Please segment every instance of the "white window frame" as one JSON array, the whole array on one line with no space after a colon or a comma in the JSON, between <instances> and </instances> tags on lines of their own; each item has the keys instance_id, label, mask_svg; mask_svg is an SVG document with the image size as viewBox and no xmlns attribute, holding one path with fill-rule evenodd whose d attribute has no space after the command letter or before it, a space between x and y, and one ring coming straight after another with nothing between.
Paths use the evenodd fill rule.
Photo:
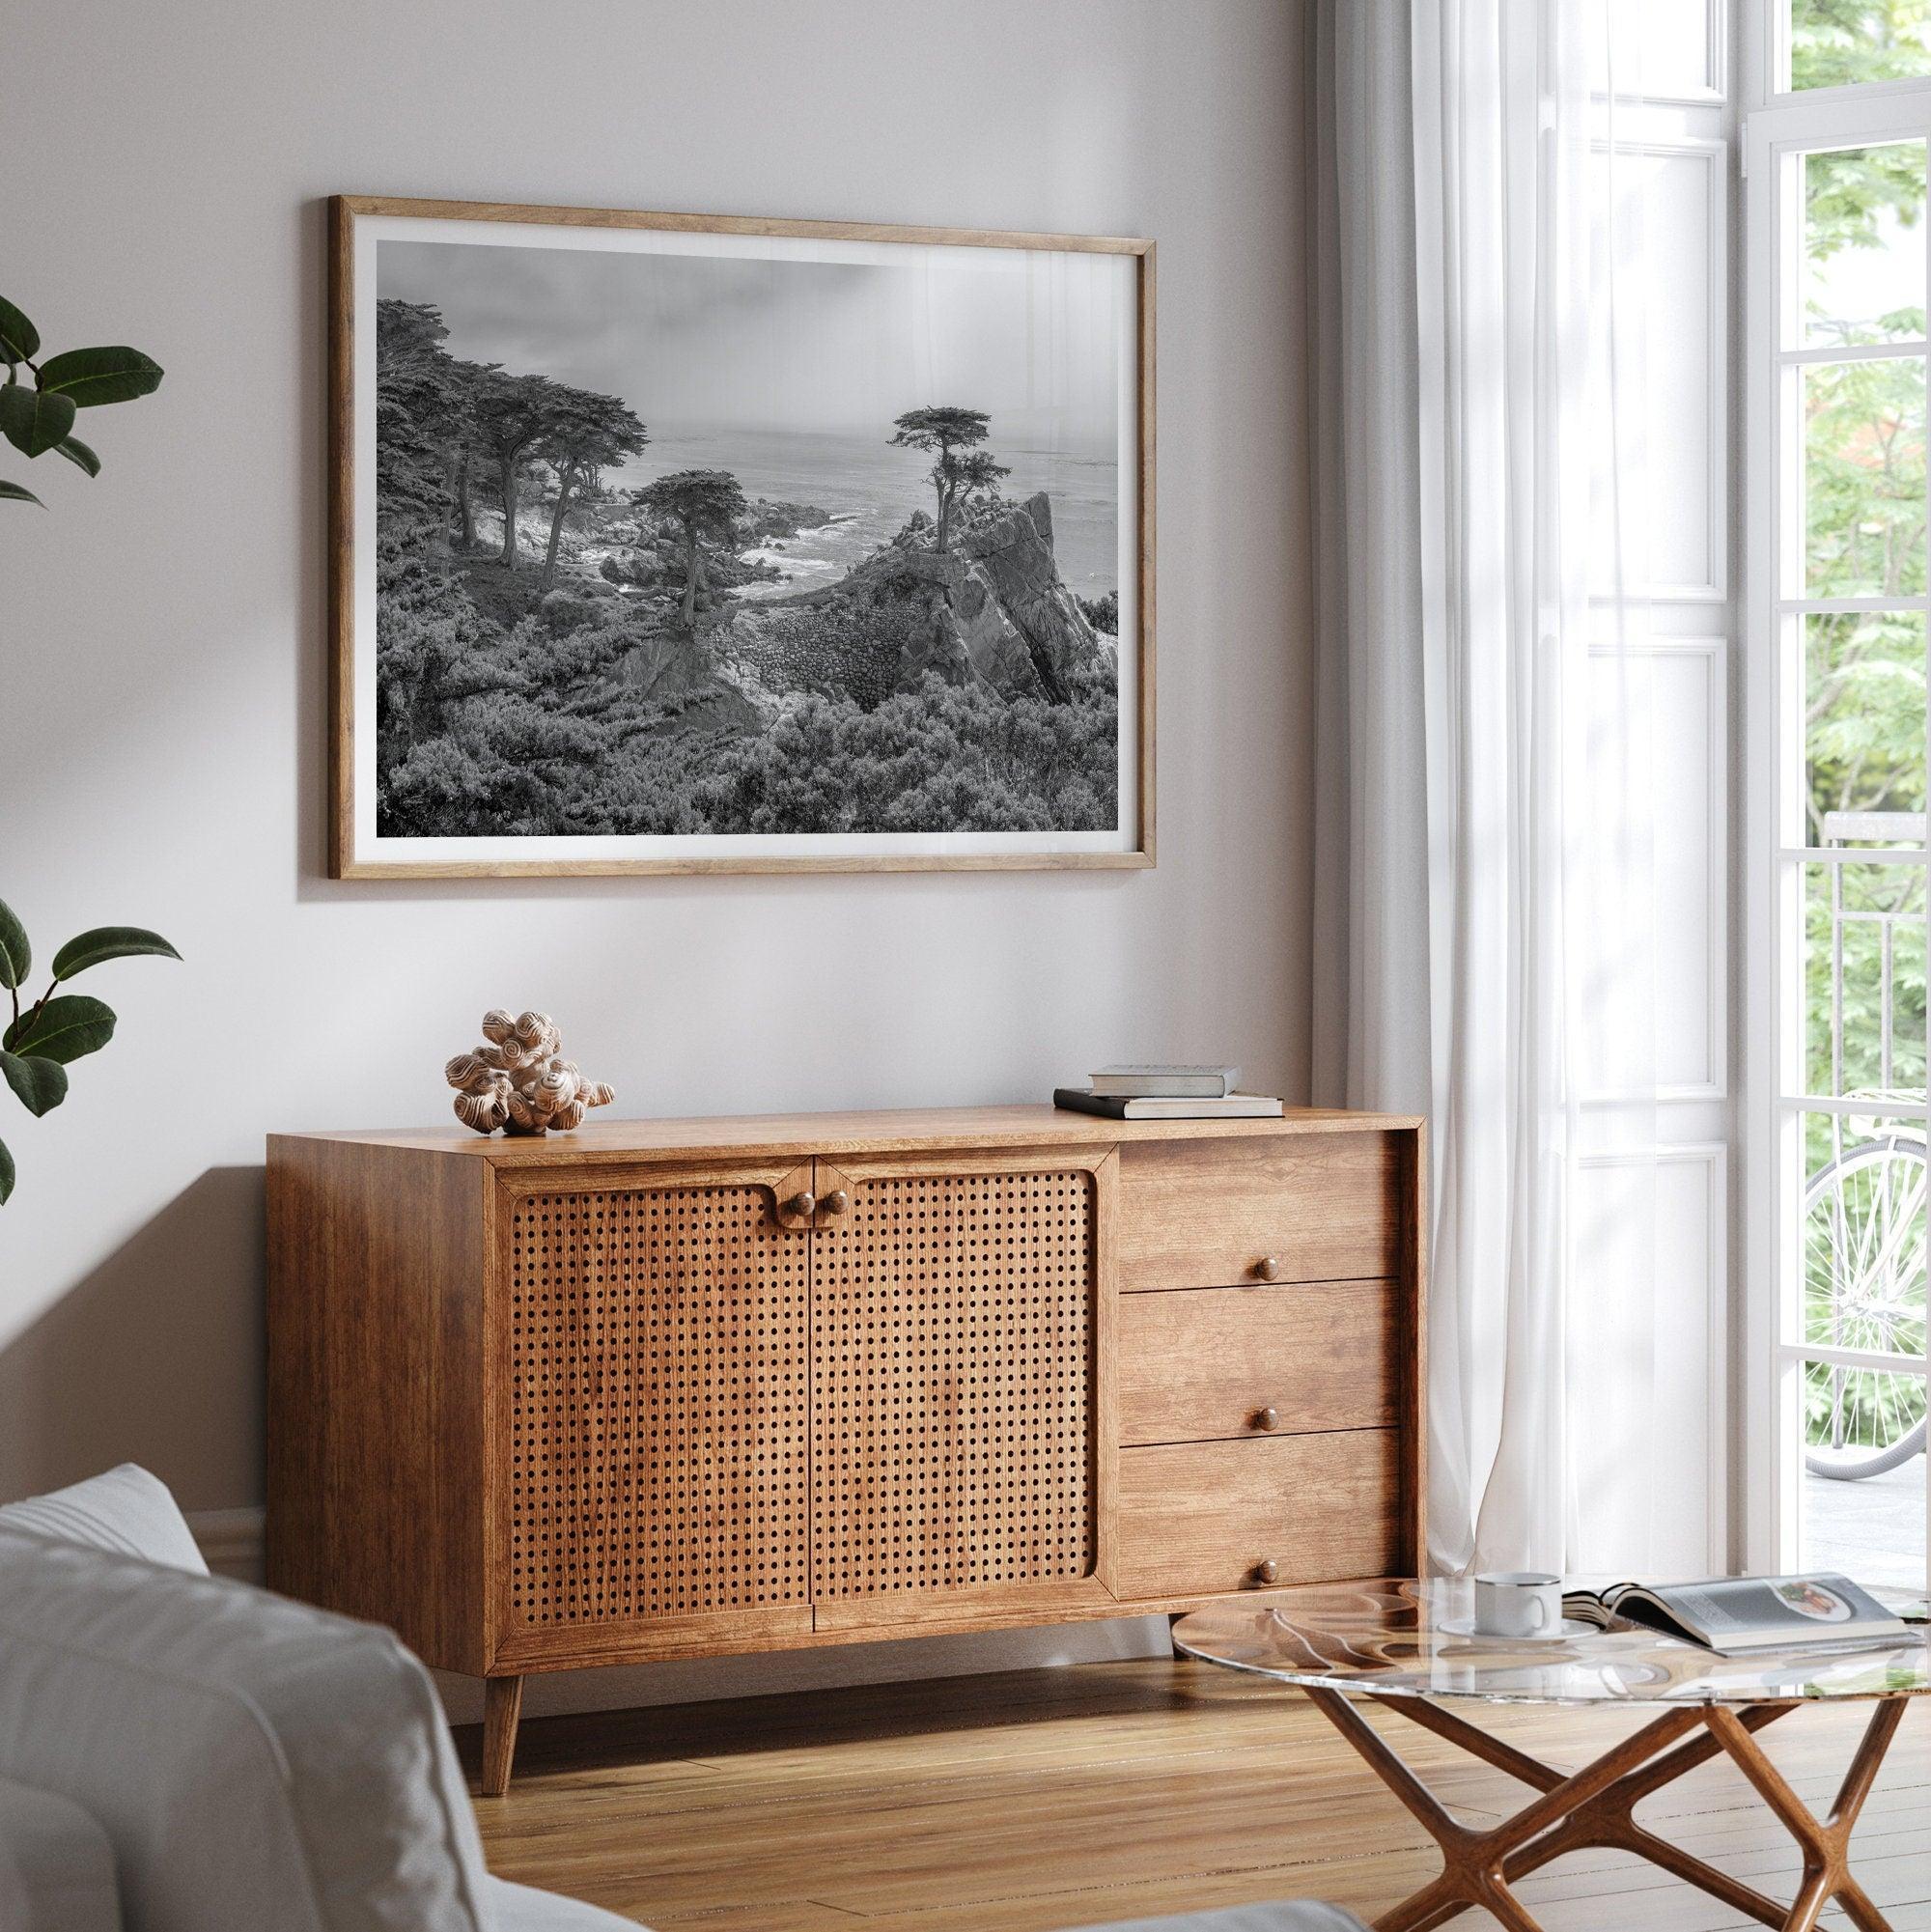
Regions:
<instances>
[{"instance_id":1,"label":"white window frame","mask_svg":"<svg viewBox=\"0 0 1931 1932\"><path fill-rule=\"evenodd\" d=\"M1800 1229L1795 1210L1803 1189L1802 1112L1834 1109L1802 1095L1802 989L1801 828L1789 826L1791 763L1804 753L1791 735L1800 714L1803 652L1785 638L1790 601L1777 579L1789 541L1803 542L1785 482L1780 427L1791 357L1780 338L1784 277L1802 207L1789 207L1790 156L1811 150L1931 138L1931 79L1796 92L1774 85L1787 70L1784 43L1787 0L1753 0L1742 12L1744 266L1743 406L1745 489L1745 814L1742 856L1744 918L1743 1302L1739 1330L1745 1338L1743 1439L1739 1457L1744 1565L1751 1571L1779 1570L1797 1559L1801 1487L1785 1433L1796 1421L1800 1358L1829 1358L1830 1351L1793 1346ZM1886 1117L1931 1120L1925 1108L1889 1108ZM1931 622L1931 597L1907 601ZM1876 1114L1875 1106L1839 1106L1836 1110Z\"/></svg>"}]
</instances>

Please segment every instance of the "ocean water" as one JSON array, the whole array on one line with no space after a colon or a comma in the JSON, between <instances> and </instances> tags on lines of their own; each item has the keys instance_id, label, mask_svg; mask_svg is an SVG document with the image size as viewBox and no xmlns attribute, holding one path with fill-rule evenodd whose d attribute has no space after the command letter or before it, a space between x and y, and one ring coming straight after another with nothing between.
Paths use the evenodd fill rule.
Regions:
<instances>
[{"instance_id":1,"label":"ocean water","mask_svg":"<svg viewBox=\"0 0 1931 1932\"><path fill-rule=\"evenodd\" d=\"M747 495L802 503L825 509L828 522L749 554L791 574L784 584L748 586L738 595L756 599L830 583L898 531L915 508L936 515L936 496L928 479L933 458L924 452L892 446L884 436L653 425L652 441L643 456L607 479L619 490L636 488L672 471L692 467L723 469L735 475ZM1000 484L1004 494L1022 499L1044 489L1052 505L1057 561L1064 580L1078 594L1091 598L1119 587L1117 464L1111 454L1077 455L993 445L995 457L1013 472Z\"/></svg>"}]
</instances>

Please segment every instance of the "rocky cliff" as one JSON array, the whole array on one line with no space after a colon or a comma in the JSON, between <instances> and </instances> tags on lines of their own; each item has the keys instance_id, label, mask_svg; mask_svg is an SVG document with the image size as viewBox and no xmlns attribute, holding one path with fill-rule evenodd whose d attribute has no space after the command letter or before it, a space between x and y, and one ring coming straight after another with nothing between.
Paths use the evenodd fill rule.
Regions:
<instances>
[{"instance_id":1,"label":"rocky cliff","mask_svg":"<svg viewBox=\"0 0 1931 1932\"><path fill-rule=\"evenodd\" d=\"M1057 705L1070 703L1080 673L1114 660L1115 640L1097 633L1057 571L1049 499L1042 492L1024 502L989 504L960 530L953 548L942 554L932 550L933 525L922 513L836 584L747 603L714 592L700 600L696 639L682 635L668 610L651 606L654 627L664 630L634 651L623 673L632 686L658 700L688 694L714 673L740 691L762 693L780 706L793 694L816 691L872 710L894 691L915 691L933 675L951 685L980 685L1010 700L1025 697ZM682 565L666 552L660 571L670 580Z\"/></svg>"},{"instance_id":2,"label":"rocky cliff","mask_svg":"<svg viewBox=\"0 0 1931 1932\"><path fill-rule=\"evenodd\" d=\"M896 561L896 566L925 599L930 626L905 647L899 687L913 688L930 673L954 683L982 681L1008 698L1025 695L1067 703L1073 675L1104 655L1101 641L1061 578L1054 554L1050 503L1043 491L1020 505L1005 507L963 531L956 548L944 554L910 547Z\"/></svg>"},{"instance_id":3,"label":"rocky cliff","mask_svg":"<svg viewBox=\"0 0 1931 1932\"><path fill-rule=\"evenodd\" d=\"M960 546L971 568L952 605L969 656L995 684L1023 683L1016 674L1015 642L1023 650L1041 692L1054 702L1067 702L1071 676L1093 662L1101 650L1097 635L1060 576L1054 552L1050 501L1043 491L1021 506L967 531Z\"/></svg>"}]
</instances>

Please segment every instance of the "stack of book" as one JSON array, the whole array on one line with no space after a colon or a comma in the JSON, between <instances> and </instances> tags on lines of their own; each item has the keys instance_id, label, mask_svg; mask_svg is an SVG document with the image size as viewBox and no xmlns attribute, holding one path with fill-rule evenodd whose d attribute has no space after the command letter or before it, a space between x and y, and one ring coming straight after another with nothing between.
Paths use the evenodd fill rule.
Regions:
<instances>
[{"instance_id":1,"label":"stack of book","mask_svg":"<svg viewBox=\"0 0 1931 1932\"><path fill-rule=\"evenodd\" d=\"M1238 1069L1228 1066L1158 1065L1112 1065L1093 1072L1088 1087L1055 1089L1055 1106L1117 1119L1261 1118L1281 1116L1284 1104L1277 1098L1237 1091Z\"/></svg>"}]
</instances>

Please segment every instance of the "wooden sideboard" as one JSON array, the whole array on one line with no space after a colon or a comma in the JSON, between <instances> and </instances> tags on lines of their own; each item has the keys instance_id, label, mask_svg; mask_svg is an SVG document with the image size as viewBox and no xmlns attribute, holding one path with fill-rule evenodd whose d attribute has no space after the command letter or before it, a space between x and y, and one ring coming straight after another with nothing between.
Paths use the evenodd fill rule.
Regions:
<instances>
[{"instance_id":1,"label":"wooden sideboard","mask_svg":"<svg viewBox=\"0 0 1931 1932\"><path fill-rule=\"evenodd\" d=\"M506 1787L525 1672L1180 1610L1270 1585L1417 1571L1422 1546L1422 1127L1413 1118L1304 1110L1272 1121L1134 1123L1015 1107L597 1124L547 1140L404 1133L272 1135L268 1149L268 1569L277 1590L392 1626L432 1666L487 1678L485 1791Z\"/></svg>"}]
</instances>

